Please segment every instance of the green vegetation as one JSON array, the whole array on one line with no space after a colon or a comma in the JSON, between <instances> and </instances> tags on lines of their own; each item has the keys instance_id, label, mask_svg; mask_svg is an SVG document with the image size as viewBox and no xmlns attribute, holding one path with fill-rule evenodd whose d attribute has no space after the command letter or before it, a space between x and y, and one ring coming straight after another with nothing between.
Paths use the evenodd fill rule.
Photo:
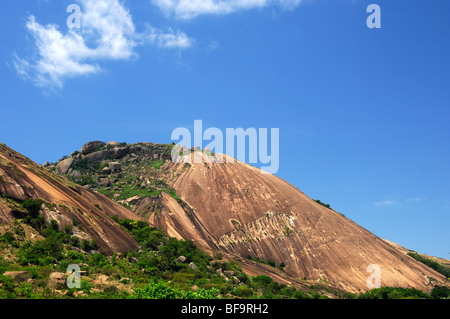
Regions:
<instances>
[{"instance_id":1,"label":"green vegetation","mask_svg":"<svg viewBox=\"0 0 450 319\"><path fill-rule=\"evenodd\" d=\"M194 242L187 240L178 240L167 235L160 229L149 226L146 222L112 217L121 227L132 235L139 244L139 248L121 254L116 253L111 256L104 255L93 240L81 240L73 235L73 227L82 227L75 218L72 224L61 228L56 221L46 222L41 213L44 204L48 209L54 206L40 199L32 199L16 205L16 219L12 228L0 234L0 298L21 298L38 299L42 298L149 299L206 299L229 298L298 299L344 298L388 299L393 298L436 299L449 297L449 289L445 287L436 287L430 295L414 289L382 287L359 295L339 293L322 285L311 284L306 280L300 289L276 282L265 274L251 277L244 273L239 262L235 260L224 261L221 253L215 253L211 256L197 247ZM79 264L82 273L80 288L67 288L65 284L57 290L48 287L50 273L65 272L70 264ZM9 271L26 271L28 281L18 281L3 274ZM33 241L25 236L25 227L32 228L37 235ZM275 262L262 260L248 256L252 260L275 266ZM99 281L100 276L108 278L106 283ZM282 268L284 264L277 266Z\"/></svg>"},{"instance_id":2,"label":"green vegetation","mask_svg":"<svg viewBox=\"0 0 450 319\"><path fill-rule=\"evenodd\" d=\"M178 288L174 288L166 282L161 281L156 283L145 286L145 288L140 288L136 289L134 293L129 297L132 299L219 299L220 291L216 288L212 288L208 290L201 288L196 291L189 290L187 291Z\"/></svg>"},{"instance_id":3,"label":"green vegetation","mask_svg":"<svg viewBox=\"0 0 450 319\"><path fill-rule=\"evenodd\" d=\"M321 205L327 208L331 209L331 208L330 204L326 204L317 199L317 200L314 201Z\"/></svg>"},{"instance_id":4,"label":"green vegetation","mask_svg":"<svg viewBox=\"0 0 450 319\"><path fill-rule=\"evenodd\" d=\"M247 255L246 258L246 259L254 261L259 263L266 264L273 267L277 267L276 266L275 262L274 262L270 260L263 260L258 257L252 257L251 255ZM283 263L279 265L282 267L284 267L284 263Z\"/></svg>"},{"instance_id":5,"label":"green vegetation","mask_svg":"<svg viewBox=\"0 0 450 319\"><path fill-rule=\"evenodd\" d=\"M431 299L431 296L419 290L412 288L402 288L384 287L373 289L369 291L358 296L359 299Z\"/></svg>"},{"instance_id":6,"label":"green vegetation","mask_svg":"<svg viewBox=\"0 0 450 319\"><path fill-rule=\"evenodd\" d=\"M429 267L433 269L442 274L448 278L450 277L450 267L447 267L437 262L430 259L424 257L414 252L408 252L408 255L417 260L423 263Z\"/></svg>"}]
</instances>

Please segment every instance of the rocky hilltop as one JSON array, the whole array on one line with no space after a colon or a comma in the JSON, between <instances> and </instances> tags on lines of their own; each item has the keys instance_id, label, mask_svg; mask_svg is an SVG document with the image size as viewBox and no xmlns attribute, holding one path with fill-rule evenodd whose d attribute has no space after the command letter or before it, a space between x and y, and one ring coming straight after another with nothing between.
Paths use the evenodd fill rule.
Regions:
<instances>
[{"instance_id":1,"label":"rocky hilltop","mask_svg":"<svg viewBox=\"0 0 450 319\"><path fill-rule=\"evenodd\" d=\"M429 292L434 285L446 281L444 276L407 255L391 244L371 233L339 213L316 202L292 185L273 175L261 174L259 169L231 159L216 164L210 156L225 156L220 154L213 154L197 149L175 164L171 160L172 145L149 143L130 144L114 142L107 143L96 141L85 144L81 149L53 164L46 163L47 170L65 176L72 182L83 186L82 194L93 196L91 190L121 204L133 218L142 219L166 231L170 236L192 240L205 251L220 251L226 255L240 258L247 273L252 274L264 273L287 283L305 279L326 284L336 288L352 292L367 290L368 266L374 264L381 268L381 286L412 287ZM193 161L193 157L201 157L200 161Z\"/></svg>"}]
</instances>

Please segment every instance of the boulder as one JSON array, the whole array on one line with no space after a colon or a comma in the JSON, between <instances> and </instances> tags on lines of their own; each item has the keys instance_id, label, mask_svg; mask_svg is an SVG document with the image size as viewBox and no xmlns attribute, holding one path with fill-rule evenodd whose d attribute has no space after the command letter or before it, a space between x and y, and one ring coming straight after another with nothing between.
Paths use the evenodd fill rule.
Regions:
<instances>
[{"instance_id":1,"label":"boulder","mask_svg":"<svg viewBox=\"0 0 450 319\"><path fill-rule=\"evenodd\" d=\"M51 164L47 161L46 161L43 166L43 167L47 167Z\"/></svg>"},{"instance_id":2,"label":"boulder","mask_svg":"<svg viewBox=\"0 0 450 319\"><path fill-rule=\"evenodd\" d=\"M59 173L61 174L65 174L68 172L72 165L74 161L74 159L72 158L68 158L64 160L63 160L57 164L56 168Z\"/></svg>"},{"instance_id":3,"label":"boulder","mask_svg":"<svg viewBox=\"0 0 450 319\"><path fill-rule=\"evenodd\" d=\"M6 272L2 274L5 276L9 276L17 282L24 282L30 279L32 276L29 272L25 271L9 271L11 272Z\"/></svg>"},{"instance_id":4,"label":"boulder","mask_svg":"<svg viewBox=\"0 0 450 319\"><path fill-rule=\"evenodd\" d=\"M111 141L106 144L111 147L116 147L121 146L121 143L115 141Z\"/></svg>"},{"instance_id":5,"label":"boulder","mask_svg":"<svg viewBox=\"0 0 450 319\"><path fill-rule=\"evenodd\" d=\"M109 169L110 167L111 171L120 171L121 169L121 164L117 162L110 162L109 165Z\"/></svg>"},{"instance_id":6,"label":"boulder","mask_svg":"<svg viewBox=\"0 0 450 319\"><path fill-rule=\"evenodd\" d=\"M47 287L52 290L59 290L65 287L66 283L66 277L64 273L60 272L54 272L50 274L49 279L47 283Z\"/></svg>"},{"instance_id":7,"label":"boulder","mask_svg":"<svg viewBox=\"0 0 450 319\"><path fill-rule=\"evenodd\" d=\"M230 270L224 270L223 272L227 277L231 277L235 275L235 272Z\"/></svg>"},{"instance_id":8,"label":"boulder","mask_svg":"<svg viewBox=\"0 0 450 319\"><path fill-rule=\"evenodd\" d=\"M175 260L183 263L186 261L186 257L184 256L180 256Z\"/></svg>"},{"instance_id":9,"label":"boulder","mask_svg":"<svg viewBox=\"0 0 450 319\"><path fill-rule=\"evenodd\" d=\"M105 187L110 186L110 180L107 178L100 178L98 182L98 185L101 186Z\"/></svg>"},{"instance_id":10,"label":"boulder","mask_svg":"<svg viewBox=\"0 0 450 319\"><path fill-rule=\"evenodd\" d=\"M102 173L103 173L107 174L111 172L111 169L109 167L105 167L102 169Z\"/></svg>"},{"instance_id":11,"label":"boulder","mask_svg":"<svg viewBox=\"0 0 450 319\"><path fill-rule=\"evenodd\" d=\"M114 147L114 148L110 150L110 158L113 159L118 159L123 157L129 153L129 147L125 146L126 147Z\"/></svg>"},{"instance_id":12,"label":"boulder","mask_svg":"<svg viewBox=\"0 0 450 319\"><path fill-rule=\"evenodd\" d=\"M191 262L189 265L190 268L196 271L200 271L200 269L194 264L196 263Z\"/></svg>"},{"instance_id":13,"label":"boulder","mask_svg":"<svg viewBox=\"0 0 450 319\"><path fill-rule=\"evenodd\" d=\"M104 150L106 151L99 151L88 154L85 157L84 155L84 159L88 162L92 162L101 161L108 159L110 156L110 151Z\"/></svg>"},{"instance_id":14,"label":"boulder","mask_svg":"<svg viewBox=\"0 0 450 319\"><path fill-rule=\"evenodd\" d=\"M100 147L104 145L105 145L105 143L100 141L92 141L87 143L82 147L81 152L82 155L86 155L91 153L95 151Z\"/></svg>"}]
</instances>

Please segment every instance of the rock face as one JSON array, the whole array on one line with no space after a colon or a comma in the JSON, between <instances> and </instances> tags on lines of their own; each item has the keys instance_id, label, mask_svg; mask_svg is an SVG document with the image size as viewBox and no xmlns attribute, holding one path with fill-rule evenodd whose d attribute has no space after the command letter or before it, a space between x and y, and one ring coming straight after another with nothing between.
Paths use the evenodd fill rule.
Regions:
<instances>
[{"instance_id":1,"label":"rock face","mask_svg":"<svg viewBox=\"0 0 450 319\"><path fill-rule=\"evenodd\" d=\"M42 210L47 219L54 219L61 223L71 223L75 218L86 232L82 236L88 236L88 239L94 239L100 248L107 254L131 250L137 246L136 241L109 216L117 216L122 219L126 218L138 220L142 218L121 205L101 195L87 189L51 172L4 145L0 143L0 194L12 199L8 201L0 196L0 224L13 225L15 220L14 215L16 207L10 204L12 200L19 203L30 198L40 198L53 205L54 208ZM102 209L98 209L96 205Z\"/></svg>"},{"instance_id":2,"label":"rock face","mask_svg":"<svg viewBox=\"0 0 450 319\"><path fill-rule=\"evenodd\" d=\"M243 163L194 163L180 173L173 185L182 201L176 201L171 198L164 198L164 207L160 214L150 216L150 222L177 237L190 238L206 250L219 250L229 254L244 257L249 256L285 265L284 270L292 278L306 278L316 281L327 282L336 287L349 291L368 290L367 279L371 273L367 271L369 265L379 265L381 272L381 286L414 287L423 290L430 290L430 277L440 281L446 280L442 275L400 252L380 238L338 213L317 203L292 185L273 175L261 174L259 169Z\"/></svg>"},{"instance_id":3,"label":"rock face","mask_svg":"<svg viewBox=\"0 0 450 319\"><path fill-rule=\"evenodd\" d=\"M25 271L9 271L11 272L6 272L2 274L5 276L9 276L15 280L17 282L22 282L26 281L32 277L32 276L29 272Z\"/></svg>"},{"instance_id":4,"label":"rock face","mask_svg":"<svg viewBox=\"0 0 450 319\"><path fill-rule=\"evenodd\" d=\"M48 288L52 290L58 290L64 288L66 284L66 277L64 273L60 272L54 272L50 274L49 279L47 283L47 288Z\"/></svg>"},{"instance_id":5,"label":"rock face","mask_svg":"<svg viewBox=\"0 0 450 319\"><path fill-rule=\"evenodd\" d=\"M66 159L58 163L56 167L57 171L61 174L65 174L68 172L74 161L75 160L71 157Z\"/></svg>"},{"instance_id":6,"label":"rock face","mask_svg":"<svg viewBox=\"0 0 450 319\"><path fill-rule=\"evenodd\" d=\"M100 141L92 141L87 143L82 147L81 152L82 155L86 155L91 153L98 149L100 147L104 145L105 145L105 143Z\"/></svg>"}]
</instances>

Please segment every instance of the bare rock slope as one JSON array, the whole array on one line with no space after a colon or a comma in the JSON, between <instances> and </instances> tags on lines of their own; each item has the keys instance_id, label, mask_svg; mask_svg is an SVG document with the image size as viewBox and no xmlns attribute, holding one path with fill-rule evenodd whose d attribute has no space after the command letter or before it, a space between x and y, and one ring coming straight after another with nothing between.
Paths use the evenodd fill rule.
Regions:
<instances>
[{"instance_id":1,"label":"bare rock slope","mask_svg":"<svg viewBox=\"0 0 450 319\"><path fill-rule=\"evenodd\" d=\"M14 203L20 203L31 198L35 199L39 198L44 200L46 204L42 208L46 218L56 220L60 226L72 224L75 219L78 223L80 237L90 240L94 239L99 247L107 254L124 251L137 247L137 243L132 239L128 233L122 230L119 226L110 216L117 216L121 218L128 218L139 219L139 217L121 205L103 196L76 184L43 168L29 159L0 143L0 203L0 225L12 225L14 221L14 213L19 207Z\"/></svg>"},{"instance_id":2,"label":"bare rock slope","mask_svg":"<svg viewBox=\"0 0 450 319\"><path fill-rule=\"evenodd\" d=\"M223 163L192 162L186 170L186 164L176 164L171 168L184 167L173 185L180 199L178 202L168 196L163 197L166 204L161 212L150 217L150 222L165 229L174 236L192 239L205 249L216 250L243 257L249 256L272 261L277 265L283 263L285 272L293 279L302 278L322 282L347 291L364 291L368 289L367 279L371 273L367 272L368 265L375 264L381 268L381 286L413 287L425 291L430 291L434 280L445 281L445 277L401 252L393 246L342 215L317 203L295 187L274 175L262 174L260 170L252 166L229 159ZM192 156L202 156L200 151Z\"/></svg>"}]
</instances>

